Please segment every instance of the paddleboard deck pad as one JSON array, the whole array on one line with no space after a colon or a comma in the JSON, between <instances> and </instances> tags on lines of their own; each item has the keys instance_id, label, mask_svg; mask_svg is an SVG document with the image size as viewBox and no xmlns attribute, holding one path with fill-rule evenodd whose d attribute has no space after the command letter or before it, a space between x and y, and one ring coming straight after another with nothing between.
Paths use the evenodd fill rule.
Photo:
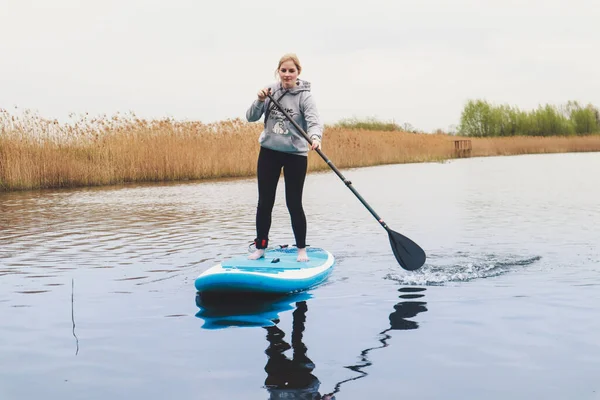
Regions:
<instances>
[{"instance_id":1,"label":"paddleboard deck pad","mask_svg":"<svg viewBox=\"0 0 600 400\"><path fill-rule=\"evenodd\" d=\"M204 272L195 279L195 286L198 292L250 292L287 294L307 290L323 283L329 276L335 263L334 256L329 252L320 248L307 247L308 262L297 262L297 248L281 247L266 250L263 258L256 260L249 260L247 255L241 255L227 259Z\"/></svg>"}]
</instances>

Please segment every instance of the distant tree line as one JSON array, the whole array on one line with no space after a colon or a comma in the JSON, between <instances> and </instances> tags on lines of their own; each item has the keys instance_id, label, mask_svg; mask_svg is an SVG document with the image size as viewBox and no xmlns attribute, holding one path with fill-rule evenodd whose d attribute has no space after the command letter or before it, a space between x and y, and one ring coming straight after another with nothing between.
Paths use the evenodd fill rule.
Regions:
<instances>
[{"instance_id":1,"label":"distant tree line","mask_svg":"<svg viewBox=\"0 0 600 400\"><path fill-rule=\"evenodd\" d=\"M528 112L506 105L493 105L483 100L470 100L464 107L458 129L458 135L481 137L497 137L523 135L536 136L551 136L584 135L600 133L600 111L592 105L583 106L575 101L569 101L566 105L559 107L551 105L540 106L536 109Z\"/></svg>"},{"instance_id":2,"label":"distant tree line","mask_svg":"<svg viewBox=\"0 0 600 400\"><path fill-rule=\"evenodd\" d=\"M368 117L366 118L346 118L339 121L332 126L337 128L370 130L375 131L398 131L414 133L421 133L413 126L407 122L400 125L393 120L389 121L383 121L373 117Z\"/></svg>"}]
</instances>

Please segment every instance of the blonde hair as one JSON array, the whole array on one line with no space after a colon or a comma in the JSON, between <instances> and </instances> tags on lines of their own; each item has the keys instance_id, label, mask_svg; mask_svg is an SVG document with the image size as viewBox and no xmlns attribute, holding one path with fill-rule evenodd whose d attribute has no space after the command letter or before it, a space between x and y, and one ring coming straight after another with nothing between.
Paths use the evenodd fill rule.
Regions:
<instances>
[{"instance_id":1,"label":"blonde hair","mask_svg":"<svg viewBox=\"0 0 600 400\"><path fill-rule=\"evenodd\" d=\"M282 64L287 61L292 61L295 65L298 70L298 74L300 74L302 70L302 68L299 60L296 54L294 53L287 53L281 57L279 61L278 66L275 72L276 76Z\"/></svg>"}]
</instances>

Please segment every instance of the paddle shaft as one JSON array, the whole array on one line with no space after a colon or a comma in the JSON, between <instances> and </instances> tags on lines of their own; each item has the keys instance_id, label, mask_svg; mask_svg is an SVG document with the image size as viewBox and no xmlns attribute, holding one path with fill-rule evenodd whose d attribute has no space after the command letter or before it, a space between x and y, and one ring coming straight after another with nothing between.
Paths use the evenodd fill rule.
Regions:
<instances>
[{"instance_id":1,"label":"paddle shaft","mask_svg":"<svg viewBox=\"0 0 600 400\"><path fill-rule=\"evenodd\" d=\"M391 230L386 224L352 185L351 181L347 180L344 176L320 149L314 149L323 159L327 164L362 203L387 232ZM273 103L277 107L303 136L309 143L312 147L313 142L306 132L297 124L276 99L268 91L267 95Z\"/></svg>"}]
</instances>

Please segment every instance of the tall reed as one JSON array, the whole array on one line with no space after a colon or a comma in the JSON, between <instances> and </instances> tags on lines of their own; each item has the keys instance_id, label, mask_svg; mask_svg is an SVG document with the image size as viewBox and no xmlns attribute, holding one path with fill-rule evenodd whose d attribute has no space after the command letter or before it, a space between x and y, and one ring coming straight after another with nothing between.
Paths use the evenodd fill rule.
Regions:
<instances>
[{"instance_id":1,"label":"tall reed","mask_svg":"<svg viewBox=\"0 0 600 400\"><path fill-rule=\"evenodd\" d=\"M133 115L88 120L85 116L74 124L62 125L30 113L17 118L4 111L0 113L0 186L5 190L79 186L104 185L128 182L161 181L220 177L245 176L251 173L257 150L255 143L260 128L237 120L208 124L197 122L180 122L167 119L150 121L137 118Z\"/></svg>"},{"instance_id":2,"label":"tall reed","mask_svg":"<svg viewBox=\"0 0 600 400\"><path fill-rule=\"evenodd\" d=\"M259 148L258 139L263 124L245 122L237 119L208 124L167 119L155 120L140 119L133 114L94 118L84 115L67 124L43 118L29 110L17 116L0 109L0 191L120 184L130 182L171 181L254 176ZM327 126L324 133L323 150L338 168L358 167L382 164L439 161L454 157L454 136L441 133L433 134L420 134L401 131L373 130ZM569 137L535 138L523 137L486 139L482 138L473 139L473 155L479 156L549 152L584 151L600 151L600 135L587 137ZM329 168L314 151L309 156L309 171L324 170Z\"/></svg>"},{"instance_id":3,"label":"tall reed","mask_svg":"<svg viewBox=\"0 0 600 400\"><path fill-rule=\"evenodd\" d=\"M564 136L542 137L523 136L496 138L472 138L472 156L499 156L512 155L535 154L558 153L587 152L596 152L600 151L600 135L592 135L588 136Z\"/></svg>"}]
</instances>

